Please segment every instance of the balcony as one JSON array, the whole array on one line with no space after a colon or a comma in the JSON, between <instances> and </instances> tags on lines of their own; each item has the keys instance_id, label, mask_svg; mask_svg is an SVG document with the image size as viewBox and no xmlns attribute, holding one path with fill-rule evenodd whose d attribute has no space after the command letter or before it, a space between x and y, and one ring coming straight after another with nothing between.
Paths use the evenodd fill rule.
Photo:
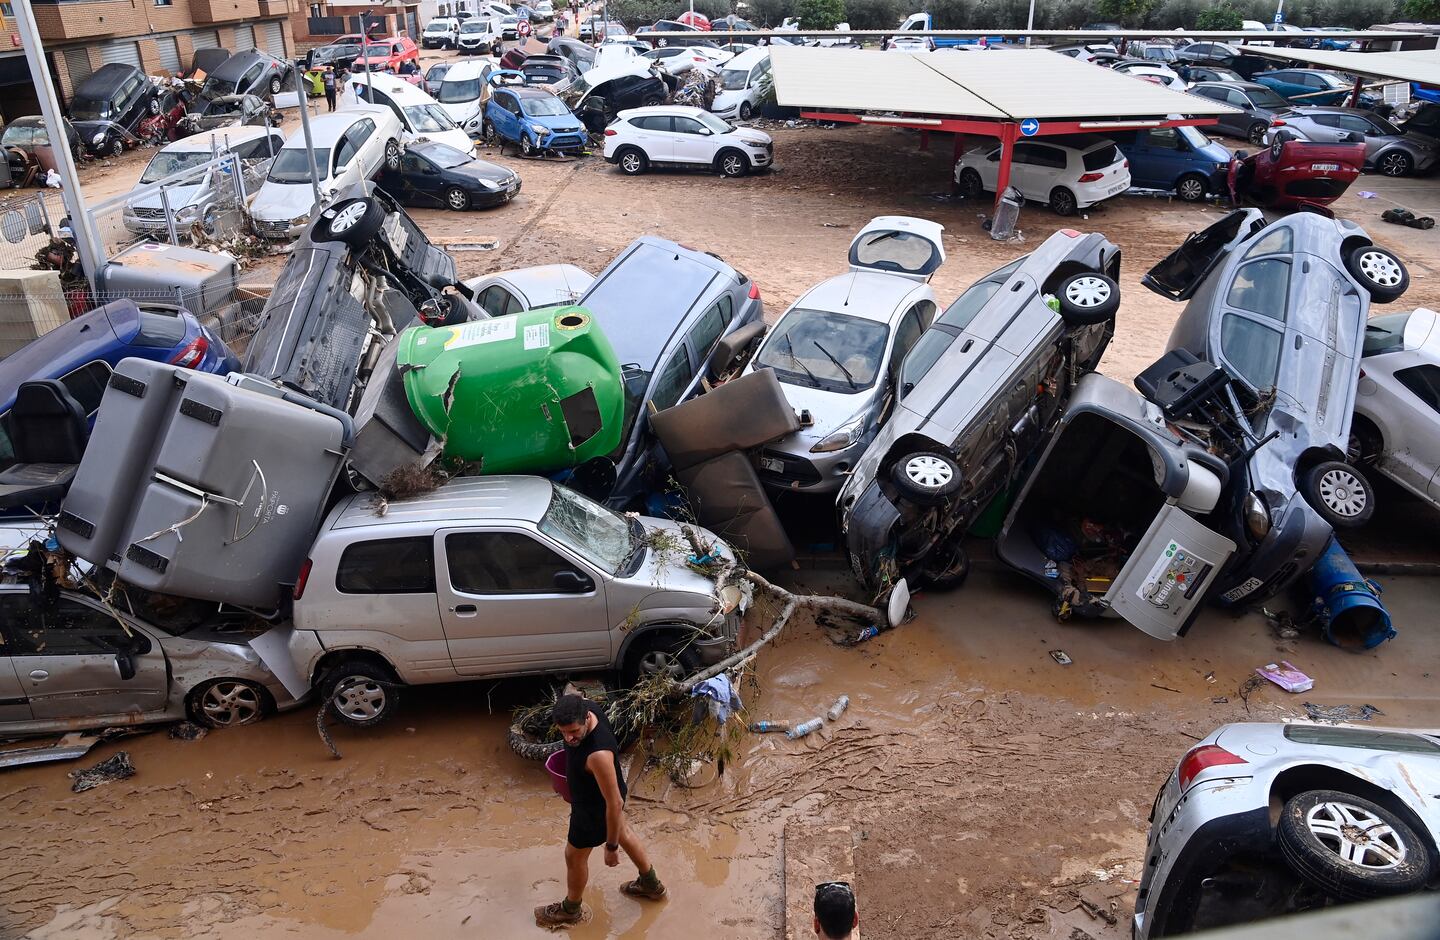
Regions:
<instances>
[{"instance_id":1,"label":"balcony","mask_svg":"<svg viewBox=\"0 0 1440 940\"><path fill-rule=\"evenodd\" d=\"M260 0L260 16L287 16L294 11L294 4L289 0Z\"/></svg>"},{"instance_id":2,"label":"balcony","mask_svg":"<svg viewBox=\"0 0 1440 940\"><path fill-rule=\"evenodd\" d=\"M260 0L191 0L190 7L193 20L197 23L216 23L238 21L260 17Z\"/></svg>"},{"instance_id":3,"label":"balcony","mask_svg":"<svg viewBox=\"0 0 1440 940\"><path fill-rule=\"evenodd\" d=\"M134 20L135 8L129 0L92 0L88 2L45 2L33 2L32 9L42 40L73 40L108 36L124 30Z\"/></svg>"}]
</instances>

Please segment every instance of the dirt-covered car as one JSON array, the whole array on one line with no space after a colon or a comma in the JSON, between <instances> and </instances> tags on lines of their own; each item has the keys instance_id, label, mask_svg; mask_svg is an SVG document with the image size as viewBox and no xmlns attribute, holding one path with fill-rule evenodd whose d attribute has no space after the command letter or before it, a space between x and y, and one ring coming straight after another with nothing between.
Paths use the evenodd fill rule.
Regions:
<instances>
[{"instance_id":1,"label":"dirt-covered car","mask_svg":"<svg viewBox=\"0 0 1440 940\"><path fill-rule=\"evenodd\" d=\"M937 588L958 586L968 572L969 562L960 540L987 504L1011 481L1055 421L1078 378L1095 367L1113 334L1113 316L1119 304L1119 249L1102 235L1065 229L1051 236L1032 252L983 277L962 294L919 339L899 369L899 402L839 493L838 508L852 570L867 589L883 595L904 578Z\"/></svg>"}]
</instances>

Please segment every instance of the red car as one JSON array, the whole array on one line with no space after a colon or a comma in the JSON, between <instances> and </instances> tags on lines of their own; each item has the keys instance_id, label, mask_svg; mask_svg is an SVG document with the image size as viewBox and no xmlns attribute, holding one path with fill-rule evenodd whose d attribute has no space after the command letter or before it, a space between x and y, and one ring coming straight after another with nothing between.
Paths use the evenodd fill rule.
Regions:
<instances>
[{"instance_id":1,"label":"red car","mask_svg":"<svg viewBox=\"0 0 1440 940\"><path fill-rule=\"evenodd\" d=\"M372 38L364 48L364 54L355 60L351 67L352 71L360 70L385 71L404 75L407 71L407 63L414 63L415 74L418 74L419 50L415 42L407 37L401 36L379 38Z\"/></svg>"},{"instance_id":2,"label":"red car","mask_svg":"<svg viewBox=\"0 0 1440 940\"><path fill-rule=\"evenodd\" d=\"M712 29L711 21L705 15L692 11L688 11L676 17L676 21L700 30L708 31Z\"/></svg>"},{"instance_id":3,"label":"red car","mask_svg":"<svg viewBox=\"0 0 1440 940\"><path fill-rule=\"evenodd\" d=\"M1276 139L1269 147L1246 157L1241 150L1230 164L1229 185L1233 197L1244 197L1257 204L1271 208L1319 210L1339 198L1360 174L1365 160L1365 144L1320 143L1291 139ZM1327 209L1322 214L1331 215Z\"/></svg>"}]
</instances>

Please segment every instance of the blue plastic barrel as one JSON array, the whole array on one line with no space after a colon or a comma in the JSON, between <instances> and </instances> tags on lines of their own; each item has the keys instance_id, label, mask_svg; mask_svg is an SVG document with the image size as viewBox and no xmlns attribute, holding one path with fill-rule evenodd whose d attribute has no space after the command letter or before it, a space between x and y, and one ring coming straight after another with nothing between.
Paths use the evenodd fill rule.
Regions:
<instances>
[{"instance_id":1,"label":"blue plastic barrel","mask_svg":"<svg viewBox=\"0 0 1440 940\"><path fill-rule=\"evenodd\" d=\"M1323 634L1328 642L1344 648L1371 649L1396 635L1390 616L1379 599L1380 587L1374 582L1364 578L1336 539L1332 539L1328 547L1321 555L1310 572L1316 609L1321 619Z\"/></svg>"}]
</instances>

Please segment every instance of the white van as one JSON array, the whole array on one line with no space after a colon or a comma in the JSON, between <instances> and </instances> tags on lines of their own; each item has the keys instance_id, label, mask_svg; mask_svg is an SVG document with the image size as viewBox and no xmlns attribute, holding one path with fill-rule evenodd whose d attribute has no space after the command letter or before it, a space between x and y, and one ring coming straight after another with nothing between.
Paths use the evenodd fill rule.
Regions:
<instances>
[{"instance_id":1,"label":"white van","mask_svg":"<svg viewBox=\"0 0 1440 940\"><path fill-rule=\"evenodd\" d=\"M347 81L339 96L338 111L344 111L372 105L389 108L399 120L403 129L402 140L407 143L424 139L445 143L465 153L472 153L473 142L437 101L423 90L400 77L385 73L371 73Z\"/></svg>"},{"instance_id":2,"label":"white van","mask_svg":"<svg viewBox=\"0 0 1440 940\"><path fill-rule=\"evenodd\" d=\"M421 43L424 48L443 48L455 46L461 22L456 18L446 17L437 17L429 21L423 30Z\"/></svg>"},{"instance_id":3,"label":"white van","mask_svg":"<svg viewBox=\"0 0 1440 940\"><path fill-rule=\"evenodd\" d=\"M743 52L726 62L721 69L719 81L720 89L716 95L710 110L719 117L730 119L748 120L759 107L765 95L772 85L770 54L768 48L758 47Z\"/></svg>"},{"instance_id":4,"label":"white van","mask_svg":"<svg viewBox=\"0 0 1440 940\"><path fill-rule=\"evenodd\" d=\"M440 105L450 117L464 132L472 137L480 137L483 121L483 106L489 95L488 76L500 67L494 59L487 57L482 59L460 61L449 69L443 77L436 97Z\"/></svg>"}]
</instances>

